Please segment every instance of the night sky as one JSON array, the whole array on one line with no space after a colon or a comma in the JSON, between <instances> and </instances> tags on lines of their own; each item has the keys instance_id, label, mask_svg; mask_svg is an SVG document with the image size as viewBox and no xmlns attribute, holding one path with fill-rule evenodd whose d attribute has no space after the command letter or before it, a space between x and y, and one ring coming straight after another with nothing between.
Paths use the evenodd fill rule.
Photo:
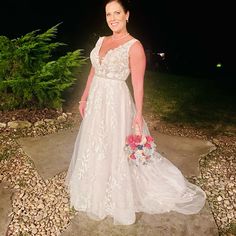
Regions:
<instances>
[{"instance_id":1,"label":"night sky","mask_svg":"<svg viewBox=\"0 0 236 236\"><path fill-rule=\"evenodd\" d=\"M129 32L142 41L145 49L150 49L154 52L165 52L177 61L185 61L187 67L191 65L194 71L199 69L209 71L214 69L217 63L222 63L222 69L227 75L234 76L235 48L235 41L233 37L233 32L235 25L233 14L233 7L227 3L206 3L199 1L171 1L163 0L161 1L133 0L131 12L128 27ZM42 32L55 25L62 22L58 29L59 29L57 40L68 44L68 50L74 50L80 48L84 49L87 54L96 41L98 36L110 33L105 21L105 17L102 0L78 1L33 1L26 0L16 1L1 2L0 27L0 34L13 39L39 28Z\"/></svg>"}]
</instances>

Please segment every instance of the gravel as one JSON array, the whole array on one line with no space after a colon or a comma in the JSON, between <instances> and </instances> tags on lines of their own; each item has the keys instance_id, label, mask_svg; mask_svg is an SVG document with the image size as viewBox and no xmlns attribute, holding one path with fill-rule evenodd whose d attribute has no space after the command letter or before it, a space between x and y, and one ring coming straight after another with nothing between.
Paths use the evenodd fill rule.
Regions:
<instances>
[{"instance_id":1,"label":"gravel","mask_svg":"<svg viewBox=\"0 0 236 236\"><path fill-rule=\"evenodd\" d=\"M75 213L69 206L69 197L64 186L65 173L60 173L50 180L43 180L36 170L33 162L24 152L16 141L16 138L30 136L41 136L56 132L61 129L65 129L71 126L73 122L73 114L66 115L67 119L62 122L56 118L63 116L57 112L57 116L52 117L51 113L46 115L41 113L42 124L39 126L33 126L29 128L19 129L12 129L8 127L1 129L0 138L0 182L5 182L14 192L12 199L12 212L10 213L11 221L8 227L7 236L48 235L60 235L68 226ZM4 119L7 123L8 119L5 115ZM37 122L35 121L29 120L32 122ZM44 122L48 120L49 122Z\"/></svg>"},{"instance_id":2,"label":"gravel","mask_svg":"<svg viewBox=\"0 0 236 236\"><path fill-rule=\"evenodd\" d=\"M231 236L236 235L236 136L235 127L223 129L221 125L222 130L218 130L218 126L214 129L204 128L200 129L185 125L179 124L171 124L159 121L159 118L154 115L147 115L148 125L162 133L172 135L176 135L185 137L196 138L209 141L216 145L216 150L213 151L206 156L200 159L199 163L201 172L201 176L189 180L199 185L206 192L209 204L214 218L219 230L220 235Z\"/></svg>"}]
</instances>

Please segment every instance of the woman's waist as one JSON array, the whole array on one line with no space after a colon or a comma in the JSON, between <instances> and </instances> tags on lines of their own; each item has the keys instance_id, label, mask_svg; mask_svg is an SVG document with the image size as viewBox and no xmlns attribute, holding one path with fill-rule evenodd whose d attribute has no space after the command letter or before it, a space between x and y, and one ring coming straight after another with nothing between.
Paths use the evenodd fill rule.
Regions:
<instances>
[{"instance_id":1,"label":"woman's waist","mask_svg":"<svg viewBox=\"0 0 236 236\"><path fill-rule=\"evenodd\" d=\"M98 79L109 81L125 82L126 82L126 78L121 78L120 76L120 78L109 76L107 76L96 74L93 76Z\"/></svg>"}]
</instances>

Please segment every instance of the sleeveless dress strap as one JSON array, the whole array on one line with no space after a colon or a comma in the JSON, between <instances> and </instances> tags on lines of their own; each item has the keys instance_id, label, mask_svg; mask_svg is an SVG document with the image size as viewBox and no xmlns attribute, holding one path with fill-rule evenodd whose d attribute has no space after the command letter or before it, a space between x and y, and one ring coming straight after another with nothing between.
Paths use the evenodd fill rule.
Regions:
<instances>
[{"instance_id":1,"label":"sleeveless dress strap","mask_svg":"<svg viewBox=\"0 0 236 236\"><path fill-rule=\"evenodd\" d=\"M96 43L96 47L97 46L101 44L104 38L104 36L100 36L97 41Z\"/></svg>"},{"instance_id":2,"label":"sleeveless dress strap","mask_svg":"<svg viewBox=\"0 0 236 236\"><path fill-rule=\"evenodd\" d=\"M129 52L130 48L135 42L140 41L138 39L134 38L128 41L126 46L127 48L127 52Z\"/></svg>"}]
</instances>

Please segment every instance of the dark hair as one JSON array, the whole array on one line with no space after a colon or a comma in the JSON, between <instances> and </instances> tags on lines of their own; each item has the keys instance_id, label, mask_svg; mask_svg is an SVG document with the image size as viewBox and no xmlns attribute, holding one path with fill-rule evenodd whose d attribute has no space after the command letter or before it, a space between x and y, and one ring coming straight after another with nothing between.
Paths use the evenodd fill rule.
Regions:
<instances>
[{"instance_id":1,"label":"dark hair","mask_svg":"<svg viewBox=\"0 0 236 236\"><path fill-rule=\"evenodd\" d=\"M104 0L104 6L105 8L107 4L114 1L120 4L124 10L126 14L129 10L130 12L130 1L128 0Z\"/></svg>"}]
</instances>

